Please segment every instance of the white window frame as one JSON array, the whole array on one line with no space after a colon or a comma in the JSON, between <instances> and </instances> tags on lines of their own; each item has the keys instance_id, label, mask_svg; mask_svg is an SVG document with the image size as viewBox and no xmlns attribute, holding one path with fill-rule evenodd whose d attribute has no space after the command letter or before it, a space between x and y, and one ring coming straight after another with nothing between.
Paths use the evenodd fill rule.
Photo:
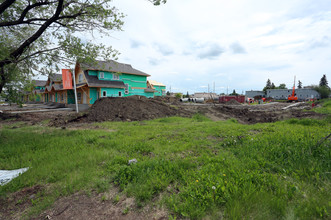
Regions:
<instances>
[{"instance_id":1,"label":"white window frame","mask_svg":"<svg viewBox=\"0 0 331 220\"><path fill-rule=\"evenodd\" d=\"M122 91L119 91L118 93L118 97L122 97Z\"/></svg>"},{"instance_id":2,"label":"white window frame","mask_svg":"<svg viewBox=\"0 0 331 220\"><path fill-rule=\"evenodd\" d=\"M102 91L102 97L107 97L107 91Z\"/></svg>"},{"instance_id":3,"label":"white window frame","mask_svg":"<svg viewBox=\"0 0 331 220\"><path fill-rule=\"evenodd\" d=\"M129 84L127 83L125 83L125 94L129 94Z\"/></svg>"},{"instance_id":4,"label":"white window frame","mask_svg":"<svg viewBox=\"0 0 331 220\"><path fill-rule=\"evenodd\" d=\"M104 72L100 72L100 79L104 79Z\"/></svg>"},{"instance_id":5,"label":"white window frame","mask_svg":"<svg viewBox=\"0 0 331 220\"><path fill-rule=\"evenodd\" d=\"M113 73L113 78L111 79L115 80L119 80L120 78L118 74Z\"/></svg>"}]
</instances>

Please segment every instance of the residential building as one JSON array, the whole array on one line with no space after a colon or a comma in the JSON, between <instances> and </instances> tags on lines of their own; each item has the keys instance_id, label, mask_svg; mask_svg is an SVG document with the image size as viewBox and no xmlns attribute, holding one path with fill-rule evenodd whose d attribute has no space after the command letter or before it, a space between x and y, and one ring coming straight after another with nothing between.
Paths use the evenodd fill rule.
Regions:
<instances>
[{"instance_id":1,"label":"residential building","mask_svg":"<svg viewBox=\"0 0 331 220\"><path fill-rule=\"evenodd\" d=\"M158 83L158 85L148 84L147 79L150 75L134 68L130 65L121 63L114 61L96 61L94 65L89 65L77 62L74 70L77 93L77 100L78 104L85 104L92 105L98 99L104 97L123 97L135 95L145 96L149 98L160 95L165 95L165 85ZM73 89L64 89L63 87L62 74L56 74L55 76L50 76L47 82L44 97L45 102L56 102L68 104L74 104L74 93Z\"/></svg>"},{"instance_id":2,"label":"residential building","mask_svg":"<svg viewBox=\"0 0 331 220\"><path fill-rule=\"evenodd\" d=\"M298 100L315 99L320 99L320 95L316 90L309 88L304 88L300 89L295 89L295 93L298 98ZM274 99L281 100L287 100L289 95L293 94L292 93L292 89L267 89L267 93L266 97L270 97Z\"/></svg>"},{"instance_id":3,"label":"residential building","mask_svg":"<svg viewBox=\"0 0 331 220\"><path fill-rule=\"evenodd\" d=\"M152 80L148 80L147 83L147 87L151 89L155 90L154 96L165 96L166 94L166 86L163 84L159 82Z\"/></svg>"},{"instance_id":4,"label":"residential building","mask_svg":"<svg viewBox=\"0 0 331 220\"><path fill-rule=\"evenodd\" d=\"M246 91L245 93L245 97L246 101L249 97L249 99L253 99L254 97L259 96L263 97L265 96L265 92L264 91L250 90L251 91Z\"/></svg>"}]
</instances>

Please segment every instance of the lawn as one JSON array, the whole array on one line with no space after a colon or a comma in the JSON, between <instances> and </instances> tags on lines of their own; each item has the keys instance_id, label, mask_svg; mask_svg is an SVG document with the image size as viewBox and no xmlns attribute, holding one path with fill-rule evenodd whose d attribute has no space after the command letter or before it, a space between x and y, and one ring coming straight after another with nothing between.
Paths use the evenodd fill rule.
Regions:
<instances>
[{"instance_id":1,"label":"lawn","mask_svg":"<svg viewBox=\"0 0 331 220\"><path fill-rule=\"evenodd\" d=\"M5 197L24 188L37 185L46 186L33 200L27 216L34 216L50 206L58 198L78 192L87 192L96 191L101 194L114 187L118 187L123 195L135 198L138 209L148 204L157 202L169 210L169 218L182 218L199 219L208 217L212 219L241 219L245 218L262 219L331 219L331 141L322 139L331 133L331 117L322 120L308 119L294 119L272 123L249 125L242 125L233 120L214 122L198 114L190 118L172 117L140 122L108 122L95 124L96 128L87 130L73 130L33 126L11 125L0 129L0 169L16 169L24 167L31 167L28 171L0 189L0 196ZM137 163L128 165L129 159L137 159Z\"/></svg>"}]
</instances>

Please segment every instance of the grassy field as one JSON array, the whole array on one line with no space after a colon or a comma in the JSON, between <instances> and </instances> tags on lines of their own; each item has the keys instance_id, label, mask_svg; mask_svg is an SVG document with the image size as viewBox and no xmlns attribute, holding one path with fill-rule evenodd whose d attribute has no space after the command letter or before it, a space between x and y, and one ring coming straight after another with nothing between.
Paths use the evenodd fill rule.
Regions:
<instances>
[{"instance_id":1,"label":"grassy field","mask_svg":"<svg viewBox=\"0 0 331 220\"><path fill-rule=\"evenodd\" d=\"M71 130L33 126L23 126L19 124L3 127L0 131L0 169L15 169L25 167L31 167L28 171L8 184L0 188L0 196L5 197L26 187L38 185L47 186L34 198L28 215L36 215L51 205L59 197L70 195L79 190L88 193L94 190L102 194L113 187L118 187L123 195L135 198L138 208L156 201L169 210L169 218L183 218L200 219L204 217L234 219L252 218L259 219L331 219L331 141L322 139L331 133L331 116L323 120L305 119L294 119L272 123L249 125L242 125L233 120L214 122L201 115L196 115L191 118L172 117L140 122L116 122L98 123L96 129L88 130ZM330 102L325 102L325 108L316 111L330 113ZM128 165L128 159L138 159L136 164Z\"/></svg>"}]
</instances>

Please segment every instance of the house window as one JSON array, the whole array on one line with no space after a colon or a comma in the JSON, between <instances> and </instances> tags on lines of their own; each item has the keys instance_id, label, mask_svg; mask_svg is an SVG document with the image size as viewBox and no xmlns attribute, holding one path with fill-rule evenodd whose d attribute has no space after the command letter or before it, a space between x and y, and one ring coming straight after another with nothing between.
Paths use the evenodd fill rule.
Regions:
<instances>
[{"instance_id":1,"label":"house window","mask_svg":"<svg viewBox=\"0 0 331 220\"><path fill-rule=\"evenodd\" d=\"M81 92L77 93L77 99L79 103L81 100L81 93L79 93Z\"/></svg>"},{"instance_id":2,"label":"house window","mask_svg":"<svg viewBox=\"0 0 331 220\"><path fill-rule=\"evenodd\" d=\"M113 74L113 80L119 80L119 75L117 74Z\"/></svg>"},{"instance_id":3,"label":"house window","mask_svg":"<svg viewBox=\"0 0 331 220\"><path fill-rule=\"evenodd\" d=\"M119 98L120 97L122 97L122 92L120 90L118 93Z\"/></svg>"},{"instance_id":4,"label":"house window","mask_svg":"<svg viewBox=\"0 0 331 220\"><path fill-rule=\"evenodd\" d=\"M82 83L83 81L83 74L79 74L78 81L78 83Z\"/></svg>"},{"instance_id":5,"label":"house window","mask_svg":"<svg viewBox=\"0 0 331 220\"><path fill-rule=\"evenodd\" d=\"M125 87L125 94L129 94L129 86L126 82Z\"/></svg>"},{"instance_id":6,"label":"house window","mask_svg":"<svg viewBox=\"0 0 331 220\"><path fill-rule=\"evenodd\" d=\"M102 95L103 97L107 97L107 91L103 91Z\"/></svg>"},{"instance_id":7,"label":"house window","mask_svg":"<svg viewBox=\"0 0 331 220\"><path fill-rule=\"evenodd\" d=\"M104 72L100 72L100 79L104 79Z\"/></svg>"}]
</instances>

